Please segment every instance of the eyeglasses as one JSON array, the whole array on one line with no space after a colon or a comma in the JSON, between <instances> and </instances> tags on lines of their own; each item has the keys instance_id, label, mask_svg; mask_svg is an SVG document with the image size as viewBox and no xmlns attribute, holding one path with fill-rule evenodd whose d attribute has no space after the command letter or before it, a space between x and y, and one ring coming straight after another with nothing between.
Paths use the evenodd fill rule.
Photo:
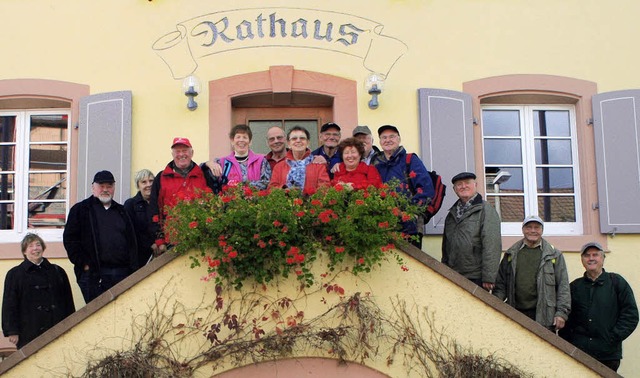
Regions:
<instances>
[{"instance_id":1,"label":"eyeglasses","mask_svg":"<svg viewBox=\"0 0 640 378\"><path fill-rule=\"evenodd\" d=\"M286 138L283 136L279 136L275 137L271 137L267 139L269 140L267 141L272 142L276 140L283 140Z\"/></svg>"},{"instance_id":2,"label":"eyeglasses","mask_svg":"<svg viewBox=\"0 0 640 378\"><path fill-rule=\"evenodd\" d=\"M305 136L293 136L288 139L291 141L299 141L297 140L303 141L307 140L307 137Z\"/></svg>"},{"instance_id":3,"label":"eyeglasses","mask_svg":"<svg viewBox=\"0 0 640 378\"><path fill-rule=\"evenodd\" d=\"M394 135L388 135L380 137L380 140L383 141L390 140L394 140L398 138L398 135L396 134L392 134Z\"/></svg>"}]
</instances>

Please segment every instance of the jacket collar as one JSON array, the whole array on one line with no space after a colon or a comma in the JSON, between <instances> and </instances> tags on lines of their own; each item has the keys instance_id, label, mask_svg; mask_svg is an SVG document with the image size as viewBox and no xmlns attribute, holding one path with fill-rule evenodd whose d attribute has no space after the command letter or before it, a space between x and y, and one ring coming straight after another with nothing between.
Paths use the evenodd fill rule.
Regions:
<instances>
[{"instance_id":1,"label":"jacket collar","mask_svg":"<svg viewBox=\"0 0 640 378\"><path fill-rule=\"evenodd\" d=\"M389 159L387 159L385 154L382 150L376 155L376 159L382 162L390 162L395 160L399 158L400 155L404 153L406 154L406 152L405 148L401 145L394 152Z\"/></svg>"},{"instance_id":2,"label":"jacket collar","mask_svg":"<svg viewBox=\"0 0 640 378\"><path fill-rule=\"evenodd\" d=\"M293 152L290 150L288 150L286 155L285 159L290 160L295 160L293 156ZM303 159L307 158L311 153L311 151L308 147L303 157Z\"/></svg>"},{"instance_id":3,"label":"jacket collar","mask_svg":"<svg viewBox=\"0 0 640 378\"><path fill-rule=\"evenodd\" d=\"M39 266L26 259L26 257L20 265L18 266L25 271L29 271L34 269ZM51 264L47 259L43 257L43 259L40 265L40 267L44 268L48 268Z\"/></svg>"}]
</instances>

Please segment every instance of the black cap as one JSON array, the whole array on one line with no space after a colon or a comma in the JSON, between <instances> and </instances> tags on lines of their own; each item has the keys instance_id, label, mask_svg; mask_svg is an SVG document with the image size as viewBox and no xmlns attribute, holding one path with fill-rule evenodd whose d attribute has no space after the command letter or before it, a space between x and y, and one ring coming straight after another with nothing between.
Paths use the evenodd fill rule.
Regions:
<instances>
[{"instance_id":1,"label":"black cap","mask_svg":"<svg viewBox=\"0 0 640 378\"><path fill-rule=\"evenodd\" d=\"M110 171L104 170L96 173L93 180L93 183L114 183L115 181L113 174Z\"/></svg>"},{"instance_id":2,"label":"black cap","mask_svg":"<svg viewBox=\"0 0 640 378\"><path fill-rule=\"evenodd\" d=\"M476 175L474 173L470 172L461 172L453 177L451 181L454 185L456 181L468 179L476 179Z\"/></svg>"},{"instance_id":3,"label":"black cap","mask_svg":"<svg viewBox=\"0 0 640 378\"><path fill-rule=\"evenodd\" d=\"M331 128L335 128L339 131L341 130L340 126L338 124L331 122L327 122L321 126L321 132L324 132Z\"/></svg>"},{"instance_id":4,"label":"black cap","mask_svg":"<svg viewBox=\"0 0 640 378\"><path fill-rule=\"evenodd\" d=\"M398 130L395 126L391 125L384 125L380 127L379 126L378 133L379 137L383 132L387 130L391 130L400 135L399 131Z\"/></svg>"}]
</instances>

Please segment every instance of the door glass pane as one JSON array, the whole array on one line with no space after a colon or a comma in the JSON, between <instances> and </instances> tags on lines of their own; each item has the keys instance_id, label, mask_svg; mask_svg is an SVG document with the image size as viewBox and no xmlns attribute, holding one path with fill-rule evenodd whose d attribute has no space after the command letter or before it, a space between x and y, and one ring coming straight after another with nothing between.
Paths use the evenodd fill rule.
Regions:
<instances>
[{"instance_id":1,"label":"door glass pane","mask_svg":"<svg viewBox=\"0 0 640 378\"><path fill-rule=\"evenodd\" d=\"M556 137L560 136L567 137L571 136L570 125L570 119L569 112L565 110L537 110L533 112L534 136L552 136Z\"/></svg>"},{"instance_id":2,"label":"door glass pane","mask_svg":"<svg viewBox=\"0 0 640 378\"><path fill-rule=\"evenodd\" d=\"M520 139L485 139L484 144L485 164L522 164L522 148Z\"/></svg>"},{"instance_id":3,"label":"door glass pane","mask_svg":"<svg viewBox=\"0 0 640 378\"><path fill-rule=\"evenodd\" d=\"M575 211L575 196L538 196L538 214L544 221L557 222L576 222Z\"/></svg>"},{"instance_id":4,"label":"door glass pane","mask_svg":"<svg viewBox=\"0 0 640 378\"><path fill-rule=\"evenodd\" d=\"M571 140L567 139L563 140L536 139L535 142L536 164L572 164Z\"/></svg>"},{"instance_id":5,"label":"door glass pane","mask_svg":"<svg viewBox=\"0 0 640 378\"><path fill-rule=\"evenodd\" d=\"M309 147L312 150L317 149L319 145L318 120L285 120L285 133L287 133L291 128L295 126L299 126L303 127L308 130L310 134Z\"/></svg>"},{"instance_id":6,"label":"door glass pane","mask_svg":"<svg viewBox=\"0 0 640 378\"><path fill-rule=\"evenodd\" d=\"M552 168L542 167L536 169L537 188L539 193L574 193L573 168Z\"/></svg>"},{"instance_id":7,"label":"door glass pane","mask_svg":"<svg viewBox=\"0 0 640 378\"><path fill-rule=\"evenodd\" d=\"M266 136L268 129L275 126L282 127L282 120L259 120L257 121L249 121L249 125L248 125L251 129L253 135L252 139L251 148L255 153L265 154L270 151L266 140Z\"/></svg>"},{"instance_id":8,"label":"door glass pane","mask_svg":"<svg viewBox=\"0 0 640 378\"><path fill-rule=\"evenodd\" d=\"M482 114L483 120L483 136L520 136L520 114L519 110L484 110Z\"/></svg>"}]
</instances>

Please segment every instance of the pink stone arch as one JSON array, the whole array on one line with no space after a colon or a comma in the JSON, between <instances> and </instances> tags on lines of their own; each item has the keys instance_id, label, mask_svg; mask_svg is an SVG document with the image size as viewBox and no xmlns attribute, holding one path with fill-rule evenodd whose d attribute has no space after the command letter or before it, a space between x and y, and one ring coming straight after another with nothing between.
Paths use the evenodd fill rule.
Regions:
<instances>
[{"instance_id":1,"label":"pink stone arch","mask_svg":"<svg viewBox=\"0 0 640 378\"><path fill-rule=\"evenodd\" d=\"M357 85L355 81L326 74L310 71L296 70L291 66L273 66L267 71L248 73L215 80L209 82L209 156L219 156L228 153L228 144L227 135L231 128L232 110L232 98L249 94L270 93L277 95L298 92L302 92L329 96L333 98L333 121L341 125L343 135L351 135L352 130L357 126Z\"/></svg>"},{"instance_id":2,"label":"pink stone arch","mask_svg":"<svg viewBox=\"0 0 640 378\"><path fill-rule=\"evenodd\" d=\"M305 358L287 359L248 365L216 375L216 377L223 378L244 378L248 377L257 378L271 378L275 377L282 378L321 377L360 378L388 378L389 376L371 368L357 363L340 364L338 360L325 358L310 358Z\"/></svg>"}]
</instances>

